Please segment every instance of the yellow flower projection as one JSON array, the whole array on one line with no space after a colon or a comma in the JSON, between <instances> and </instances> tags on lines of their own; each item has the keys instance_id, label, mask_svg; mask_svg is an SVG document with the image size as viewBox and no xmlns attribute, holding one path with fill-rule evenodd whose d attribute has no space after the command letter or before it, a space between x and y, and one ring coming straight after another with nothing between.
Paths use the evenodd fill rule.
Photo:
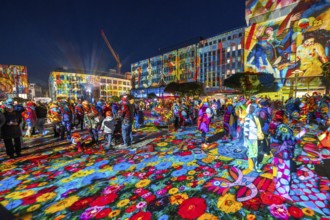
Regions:
<instances>
[{"instance_id":1,"label":"yellow flower projection","mask_svg":"<svg viewBox=\"0 0 330 220\"><path fill-rule=\"evenodd\" d=\"M39 209L41 205L40 204L37 204L33 205L28 208L27 207L27 212L33 212L38 209Z\"/></svg>"},{"instance_id":2,"label":"yellow flower projection","mask_svg":"<svg viewBox=\"0 0 330 220\"><path fill-rule=\"evenodd\" d=\"M123 200L122 200L117 203L117 207L121 208L122 207L126 206L130 201L129 199L125 199Z\"/></svg>"},{"instance_id":3,"label":"yellow flower projection","mask_svg":"<svg viewBox=\"0 0 330 220\"><path fill-rule=\"evenodd\" d=\"M217 202L217 207L221 210L226 213L234 213L240 210L242 206L242 203L236 201L235 195L230 194L226 194L223 196L219 197L218 204Z\"/></svg>"},{"instance_id":4,"label":"yellow flower projection","mask_svg":"<svg viewBox=\"0 0 330 220\"><path fill-rule=\"evenodd\" d=\"M108 216L109 218L113 218L119 215L121 211L119 210L114 210L110 212Z\"/></svg>"},{"instance_id":5,"label":"yellow flower projection","mask_svg":"<svg viewBox=\"0 0 330 220\"><path fill-rule=\"evenodd\" d=\"M171 195L175 195L174 194L178 193L179 189L178 191L178 188L172 188L167 192Z\"/></svg>"},{"instance_id":6,"label":"yellow flower projection","mask_svg":"<svg viewBox=\"0 0 330 220\"><path fill-rule=\"evenodd\" d=\"M6 196L4 197L6 198L10 198L16 200L18 200L32 195L35 194L34 190L24 190L26 191L13 192L9 194Z\"/></svg>"},{"instance_id":7,"label":"yellow flower projection","mask_svg":"<svg viewBox=\"0 0 330 220\"><path fill-rule=\"evenodd\" d=\"M44 202L48 200L53 199L56 195L56 193L52 192L48 192L50 193L45 193L37 197L36 201L39 202Z\"/></svg>"},{"instance_id":8,"label":"yellow flower projection","mask_svg":"<svg viewBox=\"0 0 330 220\"><path fill-rule=\"evenodd\" d=\"M145 180L142 180L135 184L136 188L143 188L149 185L151 181L152 180L147 179L143 179Z\"/></svg>"},{"instance_id":9,"label":"yellow flower projection","mask_svg":"<svg viewBox=\"0 0 330 220\"><path fill-rule=\"evenodd\" d=\"M170 202L173 206L173 204L175 205L179 205L185 200L189 198L189 196L185 193L183 194L177 194L170 197Z\"/></svg>"},{"instance_id":10,"label":"yellow flower projection","mask_svg":"<svg viewBox=\"0 0 330 220\"><path fill-rule=\"evenodd\" d=\"M205 213L199 217L198 218L197 220L218 220L219 218L209 213Z\"/></svg>"},{"instance_id":11,"label":"yellow flower projection","mask_svg":"<svg viewBox=\"0 0 330 220\"><path fill-rule=\"evenodd\" d=\"M73 196L66 198L53 204L47 208L46 208L45 212L46 214L55 213L60 211L69 207L74 203L79 200L79 197L77 196Z\"/></svg>"}]
</instances>

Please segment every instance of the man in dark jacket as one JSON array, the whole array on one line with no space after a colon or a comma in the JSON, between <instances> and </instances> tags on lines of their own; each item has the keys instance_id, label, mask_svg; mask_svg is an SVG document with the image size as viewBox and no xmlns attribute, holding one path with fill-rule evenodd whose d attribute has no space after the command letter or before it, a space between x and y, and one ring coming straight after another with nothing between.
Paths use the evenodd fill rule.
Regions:
<instances>
[{"instance_id":1,"label":"man in dark jacket","mask_svg":"<svg viewBox=\"0 0 330 220\"><path fill-rule=\"evenodd\" d=\"M7 155L11 158L14 158L14 154L15 152L18 157L21 156L21 139L22 133L20 128L19 125L22 120L21 115L14 110L14 106L9 104L5 104L5 110L4 114L5 118L5 122L1 129L1 134L4 141L5 146ZM13 145L13 141L14 139L14 143Z\"/></svg>"},{"instance_id":2,"label":"man in dark jacket","mask_svg":"<svg viewBox=\"0 0 330 220\"><path fill-rule=\"evenodd\" d=\"M121 113L122 123L122 132L123 142L123 147L126 147L132 144L133 140L132 129L132 124L133 126L135 112L134 97L130 96L131 97L127 97L123 98L122 103Z\"/></svg>"},{"instance_id":3,"label":"man in dark jacket","mask_svg":"<svg viewBox=\"0 0 330 220\"><path fill-rule=\"evenodd\" d=\"M37 122L37 126L36 124L39 134L45 135L44 126L45 121L47 117L47 110L46 106L39 101L40 102L37 102L36 110Z\"/></svg>"}]
</instances>

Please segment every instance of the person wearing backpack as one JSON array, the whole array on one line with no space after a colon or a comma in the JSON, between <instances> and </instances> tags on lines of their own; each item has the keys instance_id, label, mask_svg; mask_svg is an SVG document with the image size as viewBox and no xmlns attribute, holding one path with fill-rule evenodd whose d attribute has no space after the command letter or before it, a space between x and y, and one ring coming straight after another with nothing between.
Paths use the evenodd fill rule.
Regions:
<instances>
[{"instance_id":1,"label":"person wearing backpack","mask_svg":"<svg viewBox=\"0 0 330 220\"><path fill-rule=\"evenodd\" d=\"M107 140L107 145L105 147L106 150L109 150L111 147L111 145L113 134L115 127L116 122L111 111L107 111L105 114L106 117L105 118L102 122L101 129L100 129L102 132L104 136L105 140Z\"/></svg>"}]
</instances>

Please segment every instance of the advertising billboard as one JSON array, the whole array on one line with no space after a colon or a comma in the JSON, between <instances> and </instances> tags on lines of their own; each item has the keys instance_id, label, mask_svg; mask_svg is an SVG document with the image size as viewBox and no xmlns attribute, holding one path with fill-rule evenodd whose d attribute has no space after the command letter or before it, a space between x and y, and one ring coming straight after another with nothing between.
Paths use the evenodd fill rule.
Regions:
<instances>
[{"instance_id":1,"label":"advertising billboard","mask_svg":"<svg viewBox=\"0 0 330 220\"><path fill-rule=\"evenodd\" d=\"M2 99L7 98L19 97L26 98L29 92L28 89L28 81L27 68L26 66L14 65L4 65L0 64L0 96Z\"/></svg>"},{"instance_id":2,"label":"advertising billboard","mask_svg":"<svg viewBox=\"0 0 330 220\"><path fill-rule=\"evenodd\" d=\"M298 85L317 86L321 85L321 78L322 72L321 65L329 61L330 39L330 2L325 0L318 1L313 0L309 1L300 1L290 13L280 18L252 25L245 30L245 45L244 68L245 72L261 72L273 74L280 86L289 86L296 79Z\"/></svg>"}]
</instances>

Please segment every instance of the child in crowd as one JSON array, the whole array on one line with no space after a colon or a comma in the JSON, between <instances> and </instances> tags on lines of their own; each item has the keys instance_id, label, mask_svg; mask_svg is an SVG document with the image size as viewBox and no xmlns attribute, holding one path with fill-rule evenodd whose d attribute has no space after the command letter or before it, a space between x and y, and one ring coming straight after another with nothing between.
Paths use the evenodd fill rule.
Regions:
<instances>
[{"instance_id":1,"label":"child in crowd","mask_svg":"<svg viewBox=\"0 0 330 220\"><path fill-rule=\"evenodd\" d=\"M78 132L76 132L72 134L71 139L72 144L77 146L78 153L79 152L83 152L81 151L85 150L85 144L84 144L80 135Z\"/></svg>"},{"instance_id":2,"label":"child in crowd","mask_svg":"<svg viewBox=\"0 0 330 220\"><path fill-rule=\"evenodd\" d=\"M116 122L111 111L107 111L106 113L106 117L103 121L101 126L101 130L104 135L105 139L107 140L107 144L105 148L105 149L109 150L111 146L111 143L115 126Z\"/></svg>"}]
</instances>

